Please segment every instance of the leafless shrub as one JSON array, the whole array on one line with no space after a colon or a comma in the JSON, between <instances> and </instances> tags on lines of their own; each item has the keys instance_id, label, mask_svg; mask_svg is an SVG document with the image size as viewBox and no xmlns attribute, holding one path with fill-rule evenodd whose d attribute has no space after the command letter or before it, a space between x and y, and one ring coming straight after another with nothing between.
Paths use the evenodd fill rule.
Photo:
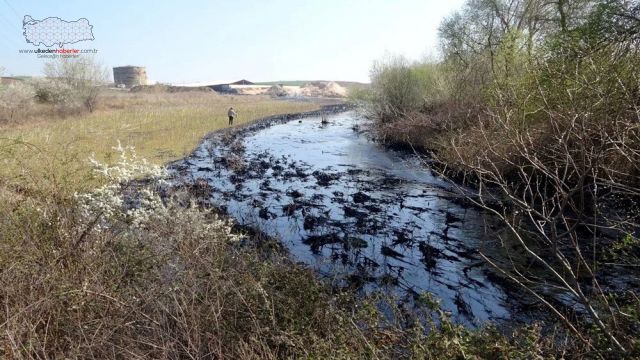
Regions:
<instances>
[{"instance_id":1,"label":"leafless shrub","mask_svg":"<svg viewBox=\"0 0 640 360\"><path fill-rule=\"evenodd\" d=\"M604 249L627 237L637 238L640 233L640 150L640 121L637 102L626 86L628 80L618 78L616 72L598 76L599 84L593 83L583 71L579 70L572 75L554 72L554 81L565 84L569 81L577 86L569 91L568 98L581 97L565 104L562 97L549 98L549 89L537 82L536 92L539 97L540 108L525 122L508 97L498 94L498 105L478 115L477 127L450 138L449 149L441 153L439 159L470 173L477 179L477 194L468 196L472 201L502 221L507 230L497 235L507 256L483 253L483 257L503 274L527 290L559 317L572 332L588 346L603 348L594 342L597 337L585 334L580 325L580 318L594 324L610 345L623 352L634 343L623 323L637 323L638 319L629 318L616 301L618 297L600 284L612 267L625 264L605 264ZM605 93L593 90L611 83L619 84ZM578 317L572 317L568 302L576 302ZM627 107L616 108L620 97L626 99Z\"/></svg>"},{"instance_id":2,"label":"leafless shrub","mask_svg":"<svg viewBox=\"0 0 640 360\"><path fill-rule=\"evenodd\" d=\"M372 84L373 95L375 107L374 111L379 118L387 120L392 119L401 115L418 109L423 102L419 80L408 61L404 58L399 56L388 56L388 57L374 63L370 76Z\"/></svg>"},{"instance_id":3,"label":"leafless shrub","mask_svg":"<svg viewBox=\"0 0 640 360\"><path fill-rule=\"evenodd\" d=\"M34 99L34 91L32 87L26 84L20 82L18 83L12 84L5 87L0 87L0 110L6 121L13 121L16 115L25 111L32 103Z\"/></svg>"},{"instance_id":4,"label":"leafless shrub","mask_svg":"<svg viewBox=\"0 0 640 360\"><path fill-rule=\"evenodd\" d=\"M377 122L377 133L383 142L396 145L407 144L417 149L446 151L449 139L451 135L470 128L477 119L469 115L484 111L481 105L468 102L448 101L428 104L428 109L410 112L401 117L389 122Z\"/></svg>"},{"instance_id":5,"label":"leafless shrub","mask_svg":"<svg viewBox=\"0 0 640 360\"><path fill-rule=\"evenodd\" d=\"M108 77L106 69L94 59L89 57L82 57L77 59L69 59L65 58L61 59L56 62L47 63L44 70L45 74L51 81L60 82L67 86L70 90L68 93L91 112L96 108L99 97L102 91L102 87L107 81Z\"/></svg>"},{"instance_id":6,"label":"leafless shrub","mask_svg":"<svg viewBox=\"0 0 640 360\"><path fill-rule=\"evenodd\" d=\"M35 98L38 102L52 105L59 110L61 110L73 108L79 105L78 100L70 86L64 82L53 79L37 79L30 82L35 90Z\"/></svg>"},{"instance_id":7,"label":"leafless shrub","mask_svg":"<svg viewBox=\"0 0 640 360\"><path fill-rule=\"evenodd\" d=\"M638 293L631 285L619 291L608 286L611 276L636 278L640 248L640 107L639 92L640 76L637 69L640 7L635 1L594 1L590 0L546 2L526 0L467 1L462 10L445 19L440 28L443 53L442 68L450 82L443 92L443 98L417 107L405 106L402 111L386 111L390 100L380 96L373 98L379 133L388 142L398 142L433 151L438 170L455 184L461 179L476 187L476 194L460 188L470 200L504 223L504 228L496 234L498 251L483 251L485 259L555 313L572 335L597 357L634 356L638 351L637 329L640 324ZM408 74L406 63L400 63L391 74ZM403 84L412 90L413 84L408 76L394 76Z\"/></svg>"}]
</instances>

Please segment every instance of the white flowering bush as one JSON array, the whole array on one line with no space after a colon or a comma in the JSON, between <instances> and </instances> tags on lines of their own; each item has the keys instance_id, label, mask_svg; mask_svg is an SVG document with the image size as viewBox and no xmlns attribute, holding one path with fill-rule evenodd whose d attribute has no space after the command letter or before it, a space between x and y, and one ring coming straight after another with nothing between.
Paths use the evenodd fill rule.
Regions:
<instances>
[{"instance_id":1,"label":"white flowering bush","mask_svg":"<svg viewBox=\"0 0 640 360\"><path fill-rule=\"evenodd\" d=\"M95 154L88 159L94 167L96 173L103 176L113 183L125 183L134 179L144 177L159 181L163 181L167 176L167 172L165 168L157 165L151 164L144 158L138 158L135 152L135 148L131 146L123 147L118 140L118 146L112 149L119 154L119 158L116 164L111 166L107 164L101 163L95 159Z\"/></svg>"},{"instance_id":2,"label":"white flowering bush","mask_svg":"<svg viewBox=\"0 0 640 360\"><path fill-rule=\"evenodd\" d=\"M84 221L93 225L95 229L99 231L104 230L116 224L126 224L130 230L151 229L160 222L164 224L190 224L188 231L192 236L222 239L229 241L237 241L239 236L232 234L232 227L230 222L221 218L214 214L208 214L199 210L192 204L186 207L171 200L163 200L156 190L168 184L167 180L168 174L165 168L150 163L144 159L138 158L133 147L124 147L119 143L114 149L119 155L118 160L113 166L97 161L93 155L90 159L96 173L107 180L106 184L90 192L76 195ZM141 180L134 185L134 180ZM140 182L146 185L140 186Z\"/></svg>"},{"instance_id":3,"label":"white flowering bush","mask_svg":"<svg viewBox=\"0 0 640 360\"><path fill-rule=\"evenodd\" d=\"M145 179L157 187L165 183L166 171L163 167L148 163L145 159L138 158L133 147L123 147L118 141L118 146L113 149L119 154L118 161L113 165L99 162L93 155L89 160L94 168L95 173L107 180L106 184L91 192L82 194L76 194L83 217L88 221L96 222L101 218L97 228L103 227L110 223L119 222L125 222L135 227L139 227L157 217L166 216L167 208L158 194L148 187L144 187L136 189L131 186L132 181L138 179Z\"/></svg>"},{"instance_id":4,"label":"white flowering bush","mask_svg":"<svg viewBox=\"0 0 640 360\"><path fill-rule=\"evenodd\" d=\"M135 228L141 228L150 223L171 216L175 216L175 212L186 209L182 208L178 209L177 204L168 203L163 200L157 191L161 186L168 185L166 168L149 163L146 159L140 158L136 155L134 148L130 146L124 147L118 141L118 146L113 148L119 155L117 162L113 165L100 162L93 155L89 160L94 168L95 173L106 180L106 184L88 193L74 194L78 201L83 218L88 222L98 222L98 229L115 223L123 222ZM216 219L212 223L206 224L205 228L219 229L226 222ZM135 180L140 180L136 184Z\"/></svg>"}]
</instances>

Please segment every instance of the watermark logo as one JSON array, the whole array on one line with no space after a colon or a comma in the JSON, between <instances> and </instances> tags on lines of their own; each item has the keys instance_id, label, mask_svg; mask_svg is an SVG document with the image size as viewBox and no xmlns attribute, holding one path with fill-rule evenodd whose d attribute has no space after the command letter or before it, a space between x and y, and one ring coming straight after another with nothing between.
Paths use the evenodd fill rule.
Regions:
<instances>
[{"instance_id":1,"label":"watermark logo","mask_svg":"<svg viewBox=\"0 0 640 360\"><path fill-rule=\"evenodd\" d=\"M70 21L56 17L49 17L39 20L35 19L28 15L23 18L23 34L27 43L31 44L36 47L41 46L47 47L49 49L21 49L18 53L29 54L35 54L39 58L71 58L80 56L80 54L93 53L97 53L98 49L86 49L64 48L65 45L75 44L81 42L94 40L93 27L87 18Z\"/></svg>"}]
</instances>

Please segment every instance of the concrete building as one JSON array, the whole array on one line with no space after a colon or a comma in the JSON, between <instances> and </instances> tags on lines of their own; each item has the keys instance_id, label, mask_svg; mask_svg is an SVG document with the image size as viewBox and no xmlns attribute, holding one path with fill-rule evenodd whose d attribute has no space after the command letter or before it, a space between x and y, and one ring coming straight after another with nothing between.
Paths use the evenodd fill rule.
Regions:
<instances>
[{"instance_id":1,"label":"concrete building","mask_svg":"<svg viewBox=\"0 0 640 360\"><path fill-rule=\"evenodd\" d=\"M123 85L128 88L139 85L147 85L147 76L145 67L133 66L121 66L119 67L114 67L113 70L114 82L117 87Z\"/></svg>"}]
</instances>

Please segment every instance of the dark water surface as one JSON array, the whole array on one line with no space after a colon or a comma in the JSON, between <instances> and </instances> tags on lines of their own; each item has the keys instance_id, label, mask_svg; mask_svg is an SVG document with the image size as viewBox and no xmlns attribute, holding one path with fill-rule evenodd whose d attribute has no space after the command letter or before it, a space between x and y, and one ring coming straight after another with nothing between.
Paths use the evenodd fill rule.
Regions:
<instances>
[{"instance_id":1,"label":"dark water surface","mask_svg":"<svg viewBox=\"0 0 640 360\"><path fill-rule=\"evenodd\" d=\"M476 326L486 320L502 321L514 316L508 297L476 253L484 238L482 215L475 210L464 206L459 195L418 162L416 157L390 151L371 141L357 129L365 122L351 111L328 117L329 124L321 124L320 118L314 117L274 125L258 131L241 134L235 143L225 142L222 135L214 135L203 142L192 156L174 164L173 168L187 176L188 181L205 180L213 190L210 201L225 210L238 222L279 238L289 250L294 260L302 262L340 283L355 286L364 290L389 289L407 294L416 294L426 290L440 298L442 307L451 312L458 322Z\"/></svg>"}]
</instances>

